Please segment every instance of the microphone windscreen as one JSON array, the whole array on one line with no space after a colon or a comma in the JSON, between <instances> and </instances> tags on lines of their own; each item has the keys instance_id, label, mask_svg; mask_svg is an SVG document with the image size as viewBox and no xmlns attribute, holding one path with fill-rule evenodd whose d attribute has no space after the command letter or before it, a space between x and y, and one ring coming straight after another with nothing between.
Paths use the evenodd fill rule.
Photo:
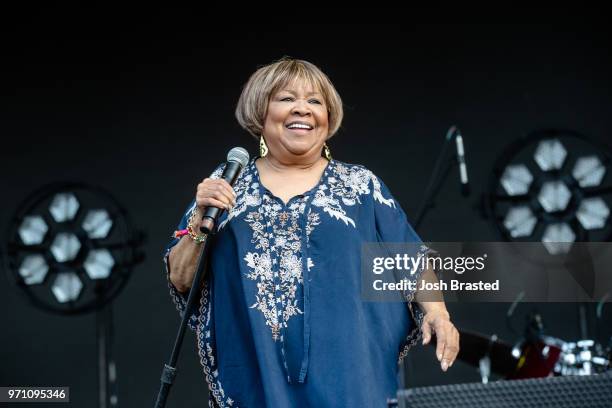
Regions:
<instances>
[{"instance_id":1,"label":"microphone windscreen","mask_svg":"<svg viewBox=\"0 0 612 408\"><path fill-rule=\"evenodd\" d=\"M244 148L240 147L233 147L229 152L227 156L227 162L231 161L239 163L241 166L241 168L245 167L249 160L249 155L248 153Z\"/></svg>"}]
</instances>

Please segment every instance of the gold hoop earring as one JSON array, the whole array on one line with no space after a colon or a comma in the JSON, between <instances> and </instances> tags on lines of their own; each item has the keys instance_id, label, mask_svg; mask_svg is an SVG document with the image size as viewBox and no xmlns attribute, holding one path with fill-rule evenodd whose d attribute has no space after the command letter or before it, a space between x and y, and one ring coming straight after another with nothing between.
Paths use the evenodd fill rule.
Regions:
<instances>
[{"instance_id":1,"label":"gold hoop earring","mask_svg":"<svg viewBox=\"0 0 612 408\"><path fill-rule=\"evenodd\" d=\"M323 150L325 158L329 161L333 160L332 159L332 157L331 152L329 147L326 142L324 145L324 150Z\"/></svg>"},{"instance_id":2,"label":"gold hoop earring","mask_svg":"<svg viewBox=\"0 0 612 408\"><path fill-rule=\"evenodd\" d=\"M263 137L264 136L260 136L259 153L260 157L265 157L268 153L269 150L267 146Z\"/></svg>"}]
</instances>

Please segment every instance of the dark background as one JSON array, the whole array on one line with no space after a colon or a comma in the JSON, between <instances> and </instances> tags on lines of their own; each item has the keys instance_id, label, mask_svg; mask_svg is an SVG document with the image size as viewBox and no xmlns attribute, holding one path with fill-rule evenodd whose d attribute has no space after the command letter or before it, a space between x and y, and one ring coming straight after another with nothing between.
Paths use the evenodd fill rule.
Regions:
<instances>
[{"instance_id":1,"label":"dark background","mask_svg":"<svg viewBox=\"0 0 612 408\"><path fill-rule=\"evenodd\" d=\"M612 141L611 53L607 27L588 21L555 24L397 25L331 25L227 26L222 30L169 28L162 16L156 21L146 19L118 25L102 19L90 25L91 16L77 21L51 19L42 11L26 19L16 19L3 29L2 93L0 167L1 208L0 231L5 231L20 202L32 191L49 182L71 180L96 184L112 192L130 212L136 225L147 233L146 260L136 268L127 286L114 302L115 352L118 368L120 406L151 406L157 392L162 365L168 357L179 319L167 291L160 254L197 185L224 157L229 147L241 145L255 155L257 143L236 124L233 113L242 86L257 67L287 55L312 61L330 76L345 102L345 124L329 144L335 159L366 165L384 180L411 219L415 216L448 127L456 123L463 131L473 191L469 198L460 196L457 171L452 172L441 190L435 207L418 231L428 241L493 241L499 239L489 220L481 217L480 200L496 157L507 144L539 128L569 128L602 142ZM0 385L70 385L73 407L94 406L97 394L94 314L70 317L48 314L29 305L5 272L0 277ZM507 328L503 317L509 304L448 304L456 327L497 335L512 343L519 338ZM179 363L180 372L168 406L204 407L208 393L190 332ZM416 347L409 358L409 385L414 386L479 381L477 369L459 362L446 374L441 372L430 348ZM549 334L569 341L580 339L577 308L574 304L522 305L518 306L516 327L522 327L525 314L537 307L543 314ZM611 319L607 312L604 334L608 339Z\"/></svg>"}]
</instances>

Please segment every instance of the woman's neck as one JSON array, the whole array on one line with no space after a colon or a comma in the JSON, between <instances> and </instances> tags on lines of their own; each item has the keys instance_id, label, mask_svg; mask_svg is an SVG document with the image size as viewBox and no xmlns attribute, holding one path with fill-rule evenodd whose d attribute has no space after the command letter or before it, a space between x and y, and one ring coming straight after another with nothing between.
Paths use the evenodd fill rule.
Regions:
<instances>
[{"instance_id":1,"label":"woman's neck","mask_svg":"<svg viewBox=\"0 0 612 408\"><path fill-rule=\"evenodd\" d=\"M310 159L296 161L292 160L281 160L269 154L262 158L262 160L267 168L275 172L300 171L309 171L317 168L327 161L326 159L320 156L317 156Z\"/></svg>"}]
</instances>

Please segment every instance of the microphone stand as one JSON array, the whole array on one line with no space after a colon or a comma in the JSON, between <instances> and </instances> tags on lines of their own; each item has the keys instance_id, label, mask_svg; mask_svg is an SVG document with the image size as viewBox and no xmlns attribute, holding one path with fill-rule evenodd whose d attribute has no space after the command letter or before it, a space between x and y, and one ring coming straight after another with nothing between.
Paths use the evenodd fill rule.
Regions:
<instances>
[{"instance_id":1,"label":"microphone stand","mask_svg":"<svg viewBox=\"0 0 612 408\"><path fill-rule=\"evenodd\" d=\"M452 140L456 135L458 130L456 126L451 126L447 132L442 148L434 166L434 170L427 187L413 226L414 229L417 233L427 211L434 207L434 199L441 187L443 182L449 174L451 168L459 162L457 156L448 161L443 169L449 146ZM400 385L403 389L407 388L405 359L401 366L399 379ZM389 406L398 406L392 404L397 403L396 399L388 401Z\"/></svg>"},{"instance_id":2,"label":"microphone stand","mask_svg":"<svg viewBox=\"0 0 612 408\"><path fill-rule=\"evenodd\" d=\"M200 232L205 237L198 258L196 272L193 279L184 311L175 342L169 361L164 366L161 377L161 383L157 399L155 404L155 408L164 408L170 388L173 383L177 373L176 365L182 345L186 328L200 294L204 277L208 266L208 254L210 251L210 245L215 233L215 225L218 219L224 210L213 206L206 208L201 218L200 228ZM233 185L242 169L249 162L249 156L247 151L240 147L235 147L230 150L227 157L227 161L220 178Z\"/></svg>"},{"instance_id":3,"label":"microphone stand","mask_svg":"<svg viewBox=\"0 0 612 408\"><path fill-rule=\"evenodd\" d=\"M434 207L434 199L452 167L458 163L457 157L455 157L446 163L446 169L445 167L442 173L442 166L451 141L457 132L457 128L455 126L451 126L448 131L441 150L435 164L434 171L427 187L413 226L416 232L417 231L427 211Z\"/></svg>"},{"instance_id":4,"label":"microphone stand","mask_svg":"<svg viewBox=\"0 0 612 408\"><path fill-rule=\"evenodd\" d=\"M212 239L213 234L208 232L205 239L198 260L198 264L189 294L187 302L178 331L172 352L169 360L164 366L161 377L161 383L156 402L154 408L161 408L165 407L170 388L173 383L177 373L176 365L181 349L187 325L200 293L201 285L207 269L207 257Z\"/></svg>"}]
</instances>

